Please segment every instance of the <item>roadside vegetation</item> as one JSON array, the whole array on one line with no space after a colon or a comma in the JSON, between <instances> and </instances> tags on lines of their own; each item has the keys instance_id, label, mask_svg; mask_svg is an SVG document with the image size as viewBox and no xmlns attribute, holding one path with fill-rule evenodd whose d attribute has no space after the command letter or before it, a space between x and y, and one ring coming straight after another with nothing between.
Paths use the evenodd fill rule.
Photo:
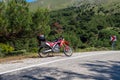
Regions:
<instances>
[{"instance_id":1,"label":"roadside vegetation","mask_svg":"<svg viewBox=\"0 0 120 80\"><path fill-rule=\"evenodd\" d=\"M71 43L71 45L75 51L81 51L102 50L111 50L111 47L110 36L115 35L117 36L117 40L115 44L115 49L118 50L120 49L120 41L119 43L120 37L120 6L120 2L114 3L110 6L110 2L109 4L105 6L104 4L100 2L100 3L95 5L94 3L85 2L86 0L82 2L78 3L76 3L72 6L67 8L55 10L51 10L44 8L40 7L33 11L30 10L30 5L33 3L28 3L24 0L12 0L6 3L2 2L0 2L0 57L24 55L34 55L31 53L36 53L38 49L38 43L35 37L39 34L45 34L47 40L53 41L55 38L61 35Z\"/></svg>"}]
</instances>

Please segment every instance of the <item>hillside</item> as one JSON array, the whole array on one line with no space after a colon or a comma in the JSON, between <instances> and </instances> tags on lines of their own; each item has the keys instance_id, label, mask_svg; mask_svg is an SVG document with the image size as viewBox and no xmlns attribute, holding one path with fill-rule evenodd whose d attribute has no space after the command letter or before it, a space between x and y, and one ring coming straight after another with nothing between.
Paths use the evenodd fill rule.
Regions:
<instances>
[{"instance_id":1,"label":"hillside","mask_svg":"<svg viewBox=\"0 0 120 80\"><path fill-rule=\"evenodd\" d=\"M61 9L66 8L72 6L80 6L82 4L87 4L88 3L94 6L102 6L106 8L107 9L114 9L112 8L119 10L120 6L120 0L38 0L32 3L30 3L30 8L31 10L35 10L39 7L42 8L40 7L45 8L47 8L51 10Z\"/></svg>"},{"instance_id":2,"label":"hillside","mask_svg":"<svg viewBox=\"0 0 120 80\"><path fill-rule=\"evenodd\" d=\"M115 35L120 39L119 33L120 31L119 27L120 25L120 5L120 0L68 0L70 1L66 0L57 1L53 0L44 0L44 2L42 2L43 6L41 5L38 6L41 7L48 8L51 10L55 10L50 12L50 16L51 20L50 21L50 25L51 25L55 22L59 22L61 26L63 26L64 31L66 31L61 35L64 35L72 44L73 47L74 45L74 48L80 48L97 47L105 47L110 48L111 46L111 44L109 44L110 35ZM35 10L37 8L38 4L40 4L42 0L40 0L34 3L31 3L30 7ZM51 30L51 34L48 36L53 37L58 33L53 30L55 29ZM120 48L119 45L115 47L118 49ZM51 6L47 4L51 4L53 6ZM61 6L64 4L66 4L65 6ZM35 5L37 6L32 6ZM117 44L119 44L118 42Z\"/></svg>"},{"instance_id":3,"label":"hillside","mask_svg":"<svg viewBox=\"0 0 120 80\"><path fill-rule=\"evenodd\" d=\"M40 7L44 8L47 8L51 10L60 9L62 9L72 5L76 0L40 0L36 1L32 3L30 3L30 9L34 10L39 7L42 8Z\"/></svg>"},{"instance_id":4,"label":"hillside","mask_svg":"<svg viewBox=\"0 0 120 80\"><path fill-rule=\"evenodd\" d=\"M120 9L120 0L35 0L35 2L31 2L29 8L30 6L30 10L34 11L35 10L38 8L48 8L50 10L54 10L61 9L73 6L77 6L77 7L82 5L85 4L90 4L94 6L101 6L108 10L114 11L112 10L114 9L116 11L120 11L119 7ZM8 1L10 0L6 0L4 1Z\"/></svg>"},{"instance_id":5,"label":"hillside","mask_svg":"<svg viewBox=\"0 0 120 80\"><path fill-rule=\"evenodd\" d=\"M63 26L64 32L62 35L63 35L70 40L70 41L74 47L81 48L95 47L98 48L102 47L106 47L110 49L111 45L110 40L110 36L112 35L116 35L118 40L120 39L120 35L119 37L120 31L120 1L117 0L113 1L111 0L107 1L109 0L102 1L104 0L93 0L95 1L89 0L81 0L83 1L74 4L73 7L68 8L54 11L51 12L51 24L57 21L58 22ZM118 45L115 46L117 47L115 48L120 49L120 46ZM116 42L116 44L119 44L119 42ZM56 34L55 32L54 36Z\"/></svg>"},{"instance_id":6,"label":"hillside","mask_svg":"<svg viewBox=\"0 0 120 80\"><path fill-rule=\"evenodd\" d=\"M98 8L99 7L101 7L102 10L104 7L104 11L108 11L112 13L119 13L120 11L120 0L82 0L80 1L78 0L78 2L75 2L74 6L76 7L80 7L81 5L85 5L86 3L87 7L89 4L89 7L96 7L96 11Z\"/></svg>"}]
</instances>

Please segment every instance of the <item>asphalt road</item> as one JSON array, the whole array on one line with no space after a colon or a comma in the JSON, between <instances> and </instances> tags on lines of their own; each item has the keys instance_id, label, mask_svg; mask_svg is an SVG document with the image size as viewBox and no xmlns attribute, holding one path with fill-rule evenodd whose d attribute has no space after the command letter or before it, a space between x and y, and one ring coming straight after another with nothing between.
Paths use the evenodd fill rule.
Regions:
<instances>
[{"instance_id":1,"label":"asphalt road","mask_svg":"<svg viewBox=\"0 0 120 80\"><path fill-rule=\"evenodd\" d=\"M74 55L72 57L60 56L44 58L34 58L17 61L9 62L0 64L0 80L120 80L120 51L99 51L95 52L88 52L72 54Z\"/></svg>"}]
</instances>

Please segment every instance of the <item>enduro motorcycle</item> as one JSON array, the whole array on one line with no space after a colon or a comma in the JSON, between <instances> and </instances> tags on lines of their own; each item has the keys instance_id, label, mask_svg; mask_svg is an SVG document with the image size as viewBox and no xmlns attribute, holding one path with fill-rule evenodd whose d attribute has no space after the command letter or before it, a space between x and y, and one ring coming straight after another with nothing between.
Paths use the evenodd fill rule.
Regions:
<instances>
[{"instance_id":1,"label":"enduro motorcycle","mask_svg":"<svg viewBox=\"0 0 120 80\"><path fill-rule=\"evenodd\" d=\"M63 53L67 56L69 57L70 56L73 54L72 48L69 46L69 42L67 41L62 37L59 38L58 38L53 42L45 41L41 41L41 43L39 47L38 53L40 57L47 57L48 56L50 52L60 52L60 49L61 51L63 49ZM61 48L62 48L62 49L61 49Z\"/></svg>"}]
</instances>

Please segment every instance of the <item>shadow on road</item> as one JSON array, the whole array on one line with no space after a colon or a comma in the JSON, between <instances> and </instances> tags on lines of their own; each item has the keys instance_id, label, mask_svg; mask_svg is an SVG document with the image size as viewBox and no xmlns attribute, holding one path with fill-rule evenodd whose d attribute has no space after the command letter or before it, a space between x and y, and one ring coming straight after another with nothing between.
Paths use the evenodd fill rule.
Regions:
<instances>
[{"instance_id":1,"label":"shadow on road","mask_svg":"<svg viewBox=\"0 0 120 80\"><path fill-rule=\"evenodd\" d=\"M86 63L81 65L84 67L85 67L90 71L94 73L94 75L82 75L85 76L81 78L88 78L89 80L89 78L97 80L120 80L120 61L106 61L108 62L104 61L97 61L89 62L89 61Z\"/></svg>"},{"instance_id":2,"label":"shadow on road","mask_svg":"<svg viewBox=\"0 0 120 80\"><path fill-rule=\"evenodd\" d=\"M39 68L39 67L27 69L28 70L23 70L19 72L15 72L2 75L0 75L0 80L79 80L83 79L84 80L88 79L101 80L120 80L120 61L107 61L109 62L103 61L97 61L89 62L89 61L83 64L81 64L79 65L88 69L88 72L89 70L91 74L86 74L82 72L79 72L79 73L71 71L58 68L44 67Z\"/></svg>"},{"instance_id":3,"label":"shadow on road","mask_svg":"<svg viewBox=\"0 0 120 80\"><path fill-rule=\"evenodd\" d=\"M46 68L38 68L30 70L24 70L19 73L16 72L2 75L0 76L0 80L71 80L76 77L79 78L81 77L81 74L73 72L60 69L56 68L50 68L44 67Z\"/></svg>"}]
</instances>

